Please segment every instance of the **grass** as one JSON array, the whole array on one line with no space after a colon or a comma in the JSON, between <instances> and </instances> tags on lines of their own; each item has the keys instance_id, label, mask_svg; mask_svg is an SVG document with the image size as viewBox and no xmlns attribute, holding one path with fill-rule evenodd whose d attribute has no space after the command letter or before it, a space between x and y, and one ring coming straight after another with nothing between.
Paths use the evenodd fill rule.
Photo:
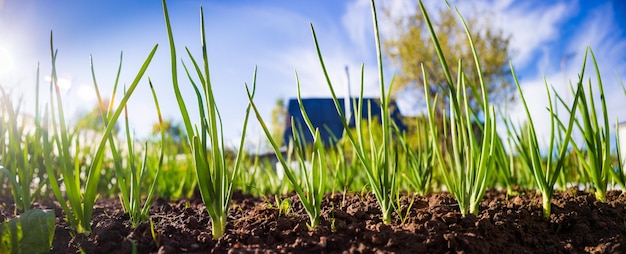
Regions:
<instances>
[{"instance_id":1,"label":"grass","mask_svg":"<svg viewBox=\"0 0 626 254\"><path fill-rule=\"evenodd\" d=\"M227 233L227 221L234 191L239 190L259 196L296 192L309 218L308 225L311 230L321 224L323 211L322 198L327 192L358 193L372 192L378 201L382 221L387 224L406 220L412 203L401 199L401 193L424 195L446 189L457 199L461 215L480 214L479 205L487 188L506 188L512 196L516 187L535 189L542 194L543 217L551 214L551 199L556 189L574 183L592 186L598 200L603 201L612 182L625 189L624 160L620 153L618 130L612 128L600 72L593 52L588 50L577 81L572 87L573 103L568 103L545 82L550 122L548 146L544 147L537 133L540 127L533 119L513 65L510 70L527 117L526 122L516 123L501 112L496 116L495 105L490 102L481 73L480 54L474 49L470 30L459 13L467 38L467 49L475 55L472 63L455 62L460 72L454 78L442 50L425 8L419 3L450 89L438 95L447 97L450 103L444 112L435 111L437 98L425 97L428 113L422 118L414 119L416 128L408 133L400 131L391 119L389 109L393 79L388 84L384 77L380 37L375 2L371 1L375 43L377 52L380 119L374 119L371 105L363 105L365 67L361 66L360 94L353 102L356 116L369 115L367 119L355 118L355 129L350 127L335 92L313 24L310 28L320 65L345 131L341 137L334 137L336 146L325 146L320 137L321 129L311 123L308 112L300 107L306 126L292 126L295 132L286 157L272 138L254 99L257 84L255 68L251 86L245 85L249 102L242 126L244 132L236 148L225 147L220 114L210 77L204 16L200 8L202 56L194 57L187 48L187 62L182 62L183 70L178 69L178 59L166 4L162 1L170 52L172 85L185 135L178 140L165 131L157 98L153 91L154 103L159 115L158 133L153 140L141 140L144 146L135 146L127 118L122 141L113 132L118 119L127 108L126 104L138 86L159 45L154 46L117 104L114 99L121 67L121 60L111 101L106 112L101 112L104 125L94 143L85 143L79 127L68 124L56 76L56 50L50 41L52 67L49 100L44 106L39 100L39 86L37 82L36 109L32 131L22 120L21 101L15 103L7 92L0 88L0 184L6 186L0 193L12 197L19 213L28 210L33 202L50 194L58 201L68 221L78 233L89 234L94 203L99 196L118 196L134 227L149 221L151 200L157 197L173 199L190 195L198 189L211 220L212 237L217 239ZM279 177L274 165L251 151L243 150L250 112L253 111L285 173L286 179ZM185 73L195 98L184 98L178 72ZM588 53L593 60L597 78L594 83L584 77ZM466 64L475 65L479 84L472 84L465 77ZM199 122L191 122L190 107L197 109ZM478 98L478 110L470 108L470 97ZM285 201L276 205L286 212L292 207ZM314 142L308 145L302 135L312 135ZM92 63L93 85L98 88ZM557 114L556 109L565 107L565 114ZM497 131L500 127L508 131L502 135ZM299 79L296 74L296 84L299 92ZM333 209L338 208L343 204L333 204Z\"/></svg>"}]
</instances>

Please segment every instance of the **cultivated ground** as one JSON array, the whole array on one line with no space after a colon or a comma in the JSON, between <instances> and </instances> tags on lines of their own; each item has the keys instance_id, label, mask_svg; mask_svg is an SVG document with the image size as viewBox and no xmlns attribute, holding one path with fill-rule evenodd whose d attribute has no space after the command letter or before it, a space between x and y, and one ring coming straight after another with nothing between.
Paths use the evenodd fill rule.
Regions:
<instances>
[{"instance_id":1,"label":"cultivated ground","mask_svg":"<svg viewBox=\"0 0 626 254\"><path fill-rule=\"evenodd\" d=\"M384 225L380 218L380 211L373 195L350 194L344 197L340 194L328 195L324 198L322 224L311 232L306 225L308 219L295 194L280 197L294 201L289 209L278 210L275 197L259 198L236 193L234 199L226 234L217 241L211 238L210 219L199 197L178 201L156 200L151 211L151 218L154 224L154 238L148 222L135 229L131 228L127 215L122 212L119 201L115 199L101 199L97 204L92 223L93 233L88 237L75 234L63 220L62 210L54 202L46 201L33 205L39 208L54 208L57 216L57 225L51 253L70 253L82 250L88 253L131 253L134 242L139 253L242 253L374 253L447 253L454 252L477 253L626 253L626 196L619 191L609 191L606 203L596 202L594 195L574 190L555 194L551 219L543 219L539 195L532 192L521 191L515 196L507 196L505 192L491 190L486 193L478 216L470 215L462 219L454 199L448 193L434 194L416 198L404 224L397 215L392 225ZM4 200L6 205L0 207L1 216L7 218L13 217L13 207L8 198ZM410 198L405 195L403 206L409 205Z\"/></svg>"}]
</instances>

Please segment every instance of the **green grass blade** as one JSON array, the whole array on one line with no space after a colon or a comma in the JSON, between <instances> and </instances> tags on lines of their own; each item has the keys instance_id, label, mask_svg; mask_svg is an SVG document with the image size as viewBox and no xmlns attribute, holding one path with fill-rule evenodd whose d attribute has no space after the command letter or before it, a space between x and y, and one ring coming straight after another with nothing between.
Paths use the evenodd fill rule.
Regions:
<instances>
[{"instance_id":1,"label":"green grass blade","mask_svg":"<svg viewBox=\"0 0 626 254\"><path fill-rule=\"evenodd\" d=\"M162 0L162 4L164 13L164 17L165 21L170 49L170 54L172 82L174 89L175 96L179 107L187 135L189 144L193 143L192 142L191 138L194 132L192 126L188 111L180 90L180 87L178 81L177 61L175 45L167 7L165 0Z\"/></svg>"}]
</instances>

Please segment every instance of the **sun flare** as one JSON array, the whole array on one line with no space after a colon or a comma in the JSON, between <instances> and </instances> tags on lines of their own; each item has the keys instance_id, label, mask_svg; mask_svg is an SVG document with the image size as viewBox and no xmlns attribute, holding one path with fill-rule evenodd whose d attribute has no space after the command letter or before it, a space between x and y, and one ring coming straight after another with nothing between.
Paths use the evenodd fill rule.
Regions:
<instances>
[{"instance_id":1,"label":"sun flare","mask_svg":"<svg viewBox=\"0 0 626 254\"><path fill-rule=\"evenodd\" d=\"M10 51L5 47L1 45L0 46L0 71L3 72L7 73L11 72L14 66L14 60L12 55Z\"/></svg>"}]
</instances>

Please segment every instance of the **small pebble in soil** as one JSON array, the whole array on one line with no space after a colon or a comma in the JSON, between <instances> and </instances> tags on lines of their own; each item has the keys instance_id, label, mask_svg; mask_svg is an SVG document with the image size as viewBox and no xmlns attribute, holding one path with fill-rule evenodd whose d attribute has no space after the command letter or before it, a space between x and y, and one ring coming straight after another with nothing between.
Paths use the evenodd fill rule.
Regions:
<instances>
[{"instance_id":1,"label":"small pebble in soil","mask_svg":"<svg viewBox=\"0 0 626 254\"><path fill-rule=\"evenodd\" d=\"M322 248L326 248L327 244L327 237L322 236L321 238L320 236L320 240L318 245Z\"/></svg>"},{"instance_id":2,"label":"small pebble in soil","mask_svg":"<svg viewBox=\"0 0 626 254\"><path fill-rule=\"evenodd\" d=\"M173 247L164 245L162 246L158 249L158 254L163 254L176 253L176 251Z\"/></svg>"}]
</instances>

